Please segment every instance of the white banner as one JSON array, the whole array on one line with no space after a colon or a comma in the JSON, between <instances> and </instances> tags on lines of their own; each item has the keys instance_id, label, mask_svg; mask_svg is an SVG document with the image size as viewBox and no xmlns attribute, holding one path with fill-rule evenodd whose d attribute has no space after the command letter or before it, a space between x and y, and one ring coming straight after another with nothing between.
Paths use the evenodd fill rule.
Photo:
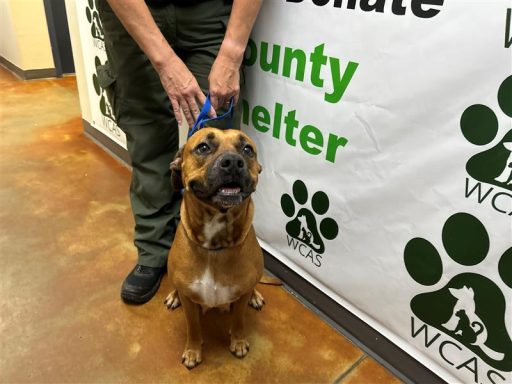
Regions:
<instances>
[{"instance_id":1,"label":"white banner","mask_svg":"<svg viewBox=\"0 0 512 384\"><path fill-rule=\"evenodd\" d=\"M76 10L84 61L84 76L87 82L87 88L92 117L90 123L92 127L96 129L124 148L126 148L126 138L124 134L116 124L113 111L105 90L100 85L100 80L98 76L97 68L105 63L107 60L104 41L104 34L98 12L95 6L94 0L78 0Z\"/></svg>"},{"instance_id":2,"label":"white banner","mask_svg":"<svg viewBox=\"0 0 512 384\"><path fill-rule=\"evenodd\" d=\"M243 128L256 140L264 169L256 196L256 229L264 248L447 381L471 383L512 383L512 68L510 0L275 0L265 2L246 54L247 93L243 99Z\"/></svg>"}]
</instances>

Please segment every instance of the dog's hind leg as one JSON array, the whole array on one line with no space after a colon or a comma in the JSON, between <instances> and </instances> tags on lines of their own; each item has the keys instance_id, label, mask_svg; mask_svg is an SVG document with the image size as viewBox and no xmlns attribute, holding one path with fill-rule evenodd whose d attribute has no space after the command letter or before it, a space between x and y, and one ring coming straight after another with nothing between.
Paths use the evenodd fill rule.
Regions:
<instances>
[{"instance_id":1,"label":"dog's hind leg","mask_svg":"<svg viewBox=\"0 0 512 384\"><path fill-rule=\"evenodd\" d=\"M254 289L248 304L253 308L259 311L261 311L264 305L265 305L265 301L263 296L260 292L255 289Z\"/></svg>"},{"instance_id":2,"label":"dog's hind leg","mask_svg":"<svg viewBox=\"0 0 512 384\"><path fill-rule=\"evenodd\" d=\"M169 294L164 301L164 303L169 310L174 310L180 306L181 304L178 293L176 289L173 289Z\"/></svg>"},{"instance_id":3,"label":"dog's hind leg","mask_svg":"<svg viewBox=\"0 0 512 384\"><path fill-rule=\"evenodd\" d=\"M249 302L249 306L255 309L260 311L263 307L265 305L265 301L263 295L258 291L255 288ZM263 275L259 282L261 284L278 286L282 285L282 281L276 277L268 275Z\"/></svg>"}]
</instances>

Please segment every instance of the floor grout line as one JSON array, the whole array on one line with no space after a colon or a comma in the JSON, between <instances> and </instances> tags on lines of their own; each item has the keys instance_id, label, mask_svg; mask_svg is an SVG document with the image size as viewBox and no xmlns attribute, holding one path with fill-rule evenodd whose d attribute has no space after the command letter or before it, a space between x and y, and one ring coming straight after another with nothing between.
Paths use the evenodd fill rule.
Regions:
<instances>
[{"instance_id":1,"label":"floor grout line","mask_svg":"<svg viewBox=\"0 0 512 384\"><path fill-rule=\"evenodd\" d=\"M360 364L361 364L362 361L368 357L368 355L364 353L352 366L341 374L334 382L334 384L339 384Z\"/></svg>"},{"instance_id":2,"label":"floor grout line","mask_svg":"<svg viewBox=\"0 0 512 384\"><path fill-rule=\"evenodd\" d=\"M337 323L318 308L285 282L283 281L282 287L304 306L314 313L318 317L326 323L333 329L350 341L355 347L361 350L364 354L373 359L380 365L387 369L391 374L404 383L410 384L414 383L394 366L389 363L379 355L378 355L370 349L359 339L339 323ZM333 384L337 384L336 380ZM268 273L269 270L265 269Z\"/></svg>"}]
</instances>

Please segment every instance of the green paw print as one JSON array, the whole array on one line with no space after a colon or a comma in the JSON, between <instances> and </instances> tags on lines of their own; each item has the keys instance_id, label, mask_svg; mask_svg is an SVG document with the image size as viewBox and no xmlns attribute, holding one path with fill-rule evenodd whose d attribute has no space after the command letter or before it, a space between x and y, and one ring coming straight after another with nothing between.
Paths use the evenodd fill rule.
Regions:
<instances>
[{"instance_id":1,"label":"green paw print","mask_svg":"<svg viewBox=\"0 0 512 384\"><path fill-rule=\"evenodd\" d=\"M288 235L304 243L321 255L325 250L324 239L333 240L338 234L338 226L335 220L328 217L321 220L318 227L316 215L320 216L325 214L329 208L329 200L327 195L322 191L315 192L311 199L311 205L313 212L303 206L296 212L295 202L302 206L308 202L308 191L306 186L302 180L296 180L293 185L293 197L287 194L282 195L281 200L281 207L286 216L295 218L286 224L286 230Z\"/></svg>"},{"instance_id":2,"label":"green paw print","mask_svg":"<svg viewBox=\"0 0 512 384\"><path fill-rule=\"evenodd\" d=\"M506 316L510 316L510 307L507 312L505 296L499 287L489 278L473 272L464 272L455 276L443 287L434 291L416 295L411 301L411 309L418 318L457 340L493 367L503 371L512 371L512 342L505 323ZM490 242L488 234L482 223L475 217L467 213L456 213L446 220L442 230L442 240L445 251L453 262L470 268L483 262L489 252ZM440 282L443 275L443 263L439 253L433 244L422 238L414 238L407 243L404 252L404 262L409 275L418 283L425 286L431 286ZM502 281L512 289L512 246L502 254L498 266L498 271Z\"/></svg>"},{"instance_id":3,"label":"green paw print","mask_svg":"<svg viewBox=\"0 0 512 384\"><path fill-rule=\"evenodd\" d=\"M100 98L100 102L99 104L101 113L105 116L114 121L115 121L114 113L112 107L111 98L102 86L101 83L100 78L95 72L92 76L93 85L96 93ZM97 57L95 57L95 67L97 71L102 65L101 60Z\"/></svg>"},{"instance_id":4,"label":"green paw print","mask_svg":"<svg viewBox=\"0 0 512 384\"><path fill-rule=\"evenodd\" d=\"M88 0L88 6L86 6L86 17L88 21L91 25L91 33L92 37L100 40L104 41L104 34L102 26L99 15L96 9L94 0Z\"/></svg>"},{"instance_id":5,"label":"green paw print","mask_svg":"<svg viewBox=\"0 0 512 384\"><path fill-rule=\"evenodd\" d=\"M478 181L495 185L512 191L512 130L509 130L499 142L493 147L485 151L478 153L469 159L466 165L466 169L469 175ZM489 144L497 137L499 128L498 119L494 111L486 105L476 104L467 108L461 116L460 125L463 135L467 140L473 144L481 146ZM512 117L512 76L508 76L502 83L498 91L497 97L500 108L507 116Z\"/></svg>"}]
</instances>

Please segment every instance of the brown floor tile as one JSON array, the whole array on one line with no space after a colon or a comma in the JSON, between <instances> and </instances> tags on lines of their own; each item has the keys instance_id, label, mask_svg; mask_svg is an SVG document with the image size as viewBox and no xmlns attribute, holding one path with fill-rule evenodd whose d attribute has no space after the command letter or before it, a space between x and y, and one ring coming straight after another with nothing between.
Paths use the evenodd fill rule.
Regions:
<instances>
[{"instance_id":1,"label":"brown floor tile","mask_svg":"<svg viewBox=\"0 0 512 384\"><path fill-rule=\"evenodd\" d=\"M366 357L356 367L341 380L337 381L337 384L398 384L402 382L395 377L387 370L370 357Z\"/></svg>"},{"instance_id":2,"label":"brown floor tile","mask_svg":"<svg viewBox=\"0 0 512 384\"><path fill-rule=\"evenodd\" d=\"M185 340L185 319L181 309L169 313L162 304L169 287L165 277L156 298L143 306L127 306L118 298L121 282L136 260L131 238L133 224L128 201L129 171L108 155L83 135L74 78L22 82L0 69L0 244L3 276L0 282L0 383L136 383L147 382L246 383L331 383L357 361L363 353L280 287L260 286L267 303L262 312L249 311L248 320L250 351L246 359L238 360L228 350L228 314L210 312L204 317L204 363L190 372L180 364Z\"/></svg>"}]
</instances>

